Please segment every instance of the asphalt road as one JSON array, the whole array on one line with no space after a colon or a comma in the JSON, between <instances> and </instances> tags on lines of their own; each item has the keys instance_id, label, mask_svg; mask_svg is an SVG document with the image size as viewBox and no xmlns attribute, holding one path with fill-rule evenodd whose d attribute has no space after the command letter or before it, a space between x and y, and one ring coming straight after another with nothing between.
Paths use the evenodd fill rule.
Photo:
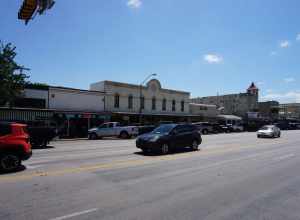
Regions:
<instances>
[{"instance_id":1,"label":"asphalt road","mask_svg":"<svg viewBox=\"0 0 300 220\"><path fill-rule=\"evenodd\" d=\"M285 220L300 219L300 131L282 132L282 139L257 139L255 133L224 134L203 136L203 143L200 151L192 152L188 150L164 156L142 155L139 150L135 148L134 140L100 140L92 141L86 140L53 142L51 147L47 149L35 149L33 157L28 161L24 163L24 169L16 173L0 175L0 219L29 219L53 220L76 219L129 219L156 220L160 219L231 220L237 219L258 220Z\"/></svg>"}]
</instances>

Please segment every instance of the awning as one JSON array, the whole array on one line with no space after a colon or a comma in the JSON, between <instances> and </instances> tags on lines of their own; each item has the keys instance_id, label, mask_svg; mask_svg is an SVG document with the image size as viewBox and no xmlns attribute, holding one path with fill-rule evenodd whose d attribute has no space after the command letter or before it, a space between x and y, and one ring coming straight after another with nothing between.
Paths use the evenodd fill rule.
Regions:
<instances>
[{"instance_id":1,"label":"awning","mask_svg":"<svg viewBox=\"0 0 300 220\"><path fill-rule=\"evenodd\" d=\"M143 113L145 112L141 113L141 115L146 116L162 116L179 117L200 117L200 115L188 114L179 114L173 113L175 114L169 113ZM140 113L132 112L113 112L113 114L130 115L138 115L136 116L140 115Z\"/></svg>"},{"instance_id":2,"label":"awning","mask_svg":"<svg viewBox=\"0 0 300 220\"><path fill-rule=\"evenodd\" d=\"M43 121L50 120L53 116L53 112L52 110L34 109L14 108L0 108L0 121Z\"/></svg>"}]
</instances>

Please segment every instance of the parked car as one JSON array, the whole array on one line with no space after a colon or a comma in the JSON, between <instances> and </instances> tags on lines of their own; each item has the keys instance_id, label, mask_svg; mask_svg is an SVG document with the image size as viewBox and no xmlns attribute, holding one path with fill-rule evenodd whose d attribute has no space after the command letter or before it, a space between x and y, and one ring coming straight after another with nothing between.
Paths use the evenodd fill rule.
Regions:
<instances>
[{"instance_id":1,"label":"parked car","mask_svg":"<svg viewBox=\"0 0 300 220\"><path fill-rule=\"evenodd\" d=\"M267 125L265 126L264 126L258 130L257 135L258 138L264 137L268 137L273 138L278 137L278 139L281 135L281 132L279 128L277 126L273 125Z\"/></svg>"},{"instance_id":2,"label":"parked car","mask_svg":"<svg viewBox=\"0 0 300 220\"><path fill-rule=\"evenodd\" d=\"M100 127L93 128L88 131L88 135L89 139L94 139L106 137L118 137L124 139L125 139L129 138L133 136L137 136L139 131L138 132L138 127L134 126L121 126L119 122L108 122L110 123L105 123L99 126Z\"/></svg>"},{"instance_id":3,"label":"parked car","mask_svg":"<svg viewBox=\"0 0 300 220\"><path fill-rule=\"evenodd\" d=\"M275 123L276 126L282 130L289 130L290 128L289 122L285 121L282 121Z\"/></svg>"},{"instance_id":4,"label":"parked car","mask_svg":"<svg viewBox=\"0 0 300 220\"><path fill-rule=\"evenodd\" d=\"M58 135L58 133L56 129L51 127L28 127L28 131L30 136L30 142L32 146L39 146L46 147L50 142L52 140Z\"/></svg>"},{"instance_id":5,"label":"parked car","mask_svg":"<svg viewBox=\"0 0 300 220\"><path fill-rule=\"evenodd\" d=\"M214 123L212 124L213 128L213 133L228 133L233 131L232 127L231 127L217 123Z\"/></svg>"},{"instance_id":6,"label":"parked car","mask_svg":"<svg viewBox=\"0 0 300 220\"><path fill-rule=\"evenodd\" d=\"M201 133L202 134L206 134L215 132L214 131L214 129L212 124L208 122L196 122L198 123L193 123Z\"/></svg>"},{"instance_id":7,"label":"parked car","mask_svg":"<svg viewBox=\"0 0 300 220\"><path fill-rule=\"evenodd\" d=\"M26 125L22 124L14 123L7 123L1 122L0 125L0 170L7 172L13 171L20 167L21 161L29 159L31 157L32 153L31 145L29 139L29 134L28 136Z\"/></svg>"},{"instance_id":8,"label":"parked car","mask_svg":"<svg viewBox=\"0 0 300 220\"><path fill-rule=\"evenodd\" d=\"M151 132L143 135L139 136L136 141L136 147L140 149L144 152L149 152L147 151L155 152L159 152L163 154L166 154L173 150L182 148L189 147L193 150L198 150L198 146L201 144L202 140L201 135L196 126L189 124L166 124L158 127Z\"/></svg>"},{"instance_id":9,"label":"parked car","mask_svg":"<svg viewBox=\"0 0 300 220\"><path fill-rule=\"evenodd\" d=\"M293 122L289 123L289 130L296 130L300 129L300 124L298 123L291 123Z\"/></svg>"}]
</instances>

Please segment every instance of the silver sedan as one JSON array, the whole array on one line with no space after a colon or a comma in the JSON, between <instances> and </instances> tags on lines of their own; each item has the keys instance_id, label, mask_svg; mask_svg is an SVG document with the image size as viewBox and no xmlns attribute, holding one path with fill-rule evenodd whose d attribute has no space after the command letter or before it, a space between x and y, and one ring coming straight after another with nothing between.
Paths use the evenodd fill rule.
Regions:
<instances>
[{"instance_id":1,"label":"silver sedan","mask_svg":"<svg viewBox=\"0 0 300 220\"><path fill-rule=\"evenodd\" d=\"M278 139L281 135L281 132L279 128L277 126L273 125L267 125L265 126L264 126L258 130L257 135L258 138L264 137L268 137L273 138L278 137Z\"/></svg>"}]
</instances>

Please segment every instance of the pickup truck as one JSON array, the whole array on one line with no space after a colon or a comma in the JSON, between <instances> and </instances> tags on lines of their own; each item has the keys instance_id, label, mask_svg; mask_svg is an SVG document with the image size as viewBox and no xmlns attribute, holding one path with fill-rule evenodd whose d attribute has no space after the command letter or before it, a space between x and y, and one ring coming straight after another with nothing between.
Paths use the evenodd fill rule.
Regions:
<instances>
[{"instance_id":1,"label":"pickup truck","mask_svg":"<svg viewBox=\"0 0 300 220\"><path fill-rule=\"evenodd\" d=\"M133 136L137 136L139 131L137 126L121 126L119 122L108 122L110 123L105 123L101 125L98 127L88 130L88 138L92 140L104 137L118 137L123 139L127 139L132 137Z\"/></svg>"}]
</instances>

